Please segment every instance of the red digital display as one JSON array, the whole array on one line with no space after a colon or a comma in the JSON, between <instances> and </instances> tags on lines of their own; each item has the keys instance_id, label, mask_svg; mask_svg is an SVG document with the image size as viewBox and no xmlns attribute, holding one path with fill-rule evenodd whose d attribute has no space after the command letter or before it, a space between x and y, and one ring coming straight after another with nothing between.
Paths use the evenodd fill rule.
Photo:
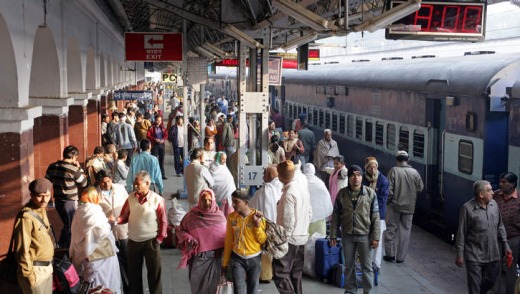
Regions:
<instances>
[{"instance_id":1,"label":"red digital display","mask_svg":"<svg viewBox=\"0 0 520 294\"><path fill-rule=\"evenodd\" d=\"M479 2L436 2L422 1L421 8L417 11L393 23L386 31L386 39L407 39L437 41L484 41L486 4ZM404 2L401 1L395 1L391 2L393 8Z\"/></svg>"}]
</instances>

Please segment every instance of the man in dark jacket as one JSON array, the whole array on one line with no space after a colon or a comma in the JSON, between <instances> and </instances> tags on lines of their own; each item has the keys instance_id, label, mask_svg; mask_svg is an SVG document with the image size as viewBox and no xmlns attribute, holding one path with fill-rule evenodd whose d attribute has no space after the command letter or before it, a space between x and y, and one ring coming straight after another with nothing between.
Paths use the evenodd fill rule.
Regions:
<instances>
[{"instance_id":1,"label":"man in dark jacket","mask_svg":"<svg viewBox=\"0 0 520 294\"><path fill-rule=\"evenodd\" d=\"M376 194L374 190L366 186L362 186L363 170L358 165L353 165L348 168L348 173L349 185L341 189L338 193L333 210L330 231L330 246L336 246L336 239L339 225L341 226L342 238L342 244L345 260L346 272L345 293L357 293L355 262L358 254L362 269L363 293L374 293L373 289L374 285L371 250L378 247L380 236L380 224L378 203Z\"/></svg>"}]
</instances>

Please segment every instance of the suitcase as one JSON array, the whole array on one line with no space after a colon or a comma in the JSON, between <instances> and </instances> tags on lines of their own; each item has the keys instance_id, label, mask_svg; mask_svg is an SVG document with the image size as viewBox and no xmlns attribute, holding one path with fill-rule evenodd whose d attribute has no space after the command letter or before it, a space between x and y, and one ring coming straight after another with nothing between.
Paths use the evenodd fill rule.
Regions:
<instances>
[{"instance_id":1,"label":"suitcase","mask_svg":"<svg viewBox=\"0 0 520 294\"><path fill-rule=\"evenodd\" d=\"M341 264L338 263L333 266L331 272L331 277L332 285L333 283L336 287L343 288L345 287L345 273L346 269L345 265Z\"/></svg>"},{"instance_id":2,"label":"suitcase","mask_svg":"<svg viewBox=\"0 0 520 294\"><path fill-rule=\"evenodd\" d=\"M342 249L340 240L337 241L337 245L333 247L329 246L329 240L326 238L321 238L316 241L315 250L315 271L318 279L327 281L330 277L330 272L332 268L336 264L341 264L341 253Z\"/></svg>"}]
</instances>

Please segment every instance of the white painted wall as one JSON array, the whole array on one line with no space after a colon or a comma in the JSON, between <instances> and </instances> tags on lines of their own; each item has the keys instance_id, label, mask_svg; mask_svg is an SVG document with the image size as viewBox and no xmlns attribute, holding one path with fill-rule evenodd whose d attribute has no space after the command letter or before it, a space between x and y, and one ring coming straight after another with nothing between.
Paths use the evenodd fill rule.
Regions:
<instances>
[{"instance_id":1,"label":"white painted wall","mask_svg":"<svg viewBox=\"0 0 520 294\"><path fill-rule=\"evenodd\" d=\"M79 70L82 78L82 90L85 91L87 53L89 48L94 52L96 68L95 73L96 88L100 87L99 55L103 54L105 60L118 64L124 64L124 41L123 37L92 0L54 0L48 2L46 23L53 40L58 59L58 75L45 75L34 78L39 80L37 89L42 93L59 93L57 98L69 96L67 82L67 46L73 38L79 47L81 68L72 68L69 70ZM14 52L14 59L16 63L16 72L0 72L0 75L14 75L18 78L4 79L17 82L18 97L1 97L5 94L0 93L0 107L24 107L29 105L29 93L35 35L40 25L44 25L44 6L42 0L19 0L17 1L0 1L0 15L5 21ZM9 56L9 50L0 46L0 55ZM112 85L130 81L128 80L111 80ZM109 75L104 76L117 76L123 78L125 74ZM48 82L57 79L58 83ZM7 40L0 40L3 44ZM119 70L118 65L114 70ZM71 89L76 92L79 89Z\"/></svg>"}]
</instances>

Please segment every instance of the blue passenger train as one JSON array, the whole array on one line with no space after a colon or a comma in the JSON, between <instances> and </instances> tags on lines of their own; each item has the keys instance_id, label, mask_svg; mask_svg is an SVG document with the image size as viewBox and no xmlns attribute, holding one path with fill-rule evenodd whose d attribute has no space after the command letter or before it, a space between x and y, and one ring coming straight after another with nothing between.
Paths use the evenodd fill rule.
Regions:
<instances>
[{"instance_id":1,"label":"blue passenger train","mask_svg":"<svg viewBox=\"0 0 520 294\"><path fill-rule=\"evenodd\" d=\"M354 164L362 165L364 158L374 156L378 158L381 172L386 173L395 163L396 150L406 150L410 157L410 164L418 170L424 181L425 189L418 197L414 222L447 241L452 241L458 224L458 215L461 205L472 197L472 182L485 178L496 188L498 184L498 175L506 170L520 174L520 56L511 54L501 55L486 55L473 55L443 58L413 59L364 63L333 64L314 67L307 71L284 70L282 85L278 87L271 87L272 106L283 113L287 125L302 112L307 114L307 122L318 138L322 138L323 128L332 129L333 137L339 143L341 152L345 156L347 165ZM209 78L208 90L214 91L225 83L218 74Z\"/></svg>"}]
</instances>

